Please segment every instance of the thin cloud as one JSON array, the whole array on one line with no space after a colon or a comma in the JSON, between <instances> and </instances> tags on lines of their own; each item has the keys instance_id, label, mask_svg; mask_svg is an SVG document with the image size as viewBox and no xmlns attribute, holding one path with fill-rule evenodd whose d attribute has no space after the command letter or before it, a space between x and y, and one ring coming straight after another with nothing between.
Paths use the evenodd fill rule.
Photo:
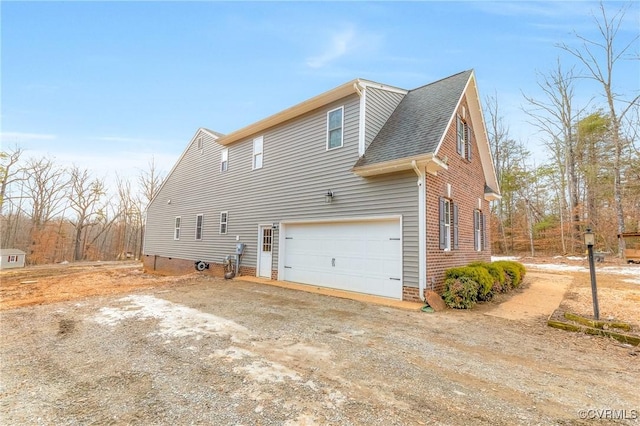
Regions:
<instances>
[{"instance_id":1,"label":"thin cloud","mask_svg":"<svg viewBox=\"0 0 640 426\"><path fill-rule=\"evenodd\" d=\"M329 45L325 47L324 51L319 55L308 58L306 62L308 67L316 69L325 67L355 49L357 43L355 30L351 27L334 34Z\"/></svg>"},{"instance_id":2,"label":"thin cloud","mask_svg":"<svg viewBox=\"0 0 640 426\"><path fill-rule=\"evenodd\" d=\"M57 139L57 136L52 134L27 133L23 132L2 132L0 135L0 141L4 143L33 141L46 140L53 140Z\"/></svg>"},{"instance_id":3,"label":"thin cloud","mask_svg":"<svg viewBox=\"0 0 640 426\"><path fill-rule=\"evenodd\" d=\"M152 141L148 139L136 138L128 137L110 136L106 136L104 137L100 137L96 138L97 140L102 141L110 142L133 143L145 143L150 142Z\"/></svg>"}]
</instances>

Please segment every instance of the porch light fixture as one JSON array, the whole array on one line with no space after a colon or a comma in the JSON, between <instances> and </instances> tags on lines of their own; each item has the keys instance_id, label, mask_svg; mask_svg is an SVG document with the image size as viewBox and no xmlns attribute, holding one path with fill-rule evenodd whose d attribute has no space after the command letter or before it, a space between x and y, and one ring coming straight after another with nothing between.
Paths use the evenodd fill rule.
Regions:
<instances>
[{"instance_id":1,"label":"porch light fixture","mask_svg":"<svg viewBox=\"0 0 640 426\"><path fill-rule=\"evenodd\" d=\"M334 193L333 191L329 189L325 195L325 203L332 203L333 197L334 197Z\"/></svg>"},{"instance_id":2,"label":"porch light fixture","mask_svg":"<svg viewBox=\"0 0 640 426\"><path fill-rule=\"evenodd\" d=\"M587 247L591 246L591 247L595 245L595 236L591 229L587 228L584 234L584 242Z\"/></svg>"}]
</instances>

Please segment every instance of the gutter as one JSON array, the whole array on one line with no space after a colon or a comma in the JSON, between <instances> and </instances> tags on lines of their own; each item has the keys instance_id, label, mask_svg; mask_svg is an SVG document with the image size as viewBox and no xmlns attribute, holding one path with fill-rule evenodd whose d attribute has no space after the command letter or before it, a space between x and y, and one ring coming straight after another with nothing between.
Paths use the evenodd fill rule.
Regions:
<instances>
[{"instance_id":1,"label":"gutter","mask_svg":"<svg viewBox=\"0 0 640 426\"><path fill-rule=\"evenodd\" d=\"M425 174L418 166L416 160L411 160L411 166L418 177L417 186L418 184L418 196L419 212L418 216L419 246L419 277L418 281L419 287L419 297L423 302L425 299L424 295L426 276L426 193L426 187Z\"/></svg>"}]
</instances>

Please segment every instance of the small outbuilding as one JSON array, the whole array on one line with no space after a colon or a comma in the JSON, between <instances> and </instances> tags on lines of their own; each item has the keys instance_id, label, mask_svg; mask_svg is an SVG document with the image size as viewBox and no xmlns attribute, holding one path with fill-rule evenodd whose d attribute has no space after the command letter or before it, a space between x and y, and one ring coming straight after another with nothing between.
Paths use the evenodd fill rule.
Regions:
<instances>
[{"instance_id":1,"label":"small outbuilding","mask_svg":"<svg viewBox=\"0 0 640 426\"><path fill-rule=\"evenodd\" d=\"M21 268L25 266L25 262L26 254L24 251L17 249L0 249L0 270L15 268Z\"/></svg>"}]
</instances>

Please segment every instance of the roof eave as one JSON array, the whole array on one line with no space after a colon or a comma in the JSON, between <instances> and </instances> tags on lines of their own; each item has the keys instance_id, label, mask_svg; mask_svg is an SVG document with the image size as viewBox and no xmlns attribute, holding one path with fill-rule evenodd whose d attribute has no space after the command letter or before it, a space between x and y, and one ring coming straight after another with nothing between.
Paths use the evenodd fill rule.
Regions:
<instances>
[{"instance_id":1,"label":"roof eave","mask_svg":"<svg viewBox=\"0 0 640 426\"><path fill-rule=\"evenodd\" d=\"M316 96L275 114L219 138L217 142L222 145L228 145L248 137L259 133L269 128L331 103L358 92L357 84L361 81L356 79Z\"/></svg>"},{"instance_id":2,"label":"roof eave","mask_svg":"<svg viewBox=\"0 0 640 426\"><path fill-rule=\"evenodd\" d=\"M486 201L494 201L502 199L502 196L499 194L495 192L485 192L484 197Z\"/></svg>"},{"instance_id":3,"label":"roof eave","mask_svg":"<svg viewBox=\"0 0 640 426\"><path fill-rule=\"evenodd\" d=\"M352 168L352 172L359 176L364 177L379 175L408 170L413 170L414 166L413 161L419 167L424 167L429 174L436 175L439 170L447 170L448 166L444 161L433 154L433 153L423 155L410 157L362 166Z\"/></svg>"}]
</instances>

